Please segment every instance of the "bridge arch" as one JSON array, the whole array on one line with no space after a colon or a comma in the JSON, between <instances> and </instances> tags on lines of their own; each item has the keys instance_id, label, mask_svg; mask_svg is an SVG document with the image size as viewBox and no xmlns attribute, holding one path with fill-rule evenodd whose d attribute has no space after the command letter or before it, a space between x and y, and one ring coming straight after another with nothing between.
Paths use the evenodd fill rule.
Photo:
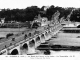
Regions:
<instances>
[{"instance_id":1,"label":"bridge arch","mask_svg":"<svg viewBox=\"0 0 80 60\"><path fill-rule=\"evenodd\" d=\"M45 35L48 36L48 32L46 30Z\"/></svg>"},{"instance_id":2,"label":"bridge arch","mask_svg":"<svg viewBox=\"0 0 80 60\"><path fill-rule=\"evenodd\" d=\"M41 39L45 39L45 37L43 33L41 36Z\"/></svg>"},{"instance_id":3,"label":"bridge arch","mask_svg":"<svg viewBox=\"0 0 80 60\"><path fill-rule=\"evenodd\" d=\"M20 54L23 55L28 53L29 48L28 47L28 43L24 42L26 43L21 44L20 47Z\"/></svg>"},{"instance_id":4,"label":"bridge arch","mask_svg":"<svg viewBox=\"0 0 80 60\"><path fill-rule=\"evenodd\" d=\"M29 44L25 43L19 48L22 50L26 49L27 51L28 49L28 45Z\"/></svg>"},{"instance_id":5,"label":"bridge arch","mask_svg":"<svg viewBox=\"0 0 80 60\"><path fill-rule=\"evenodd\" d=\"M36 42L39 42L40 41L40 37L39 36L36 38Z\"/></svg>"},{"instance_id":6,"label":"bridge arch","mask_svg":"<svg viewBox=\"0 0 80 60\"><path fill-rule=\"evenodd\" d=\"M35 47L35 41L32 39L33 40L29 41L29 47Z\"/></svg>"},{"instance_id":7,"label":"bridge arch","mask_svg":"<svg viewBox=\"0 0 80 60\"><path fill-rule=\"evenodd\" d=\"M17 49L16 49L12 50L13 51L9 54L12 55L18 55L19 53Z\"/></svg>"}]
</instances>

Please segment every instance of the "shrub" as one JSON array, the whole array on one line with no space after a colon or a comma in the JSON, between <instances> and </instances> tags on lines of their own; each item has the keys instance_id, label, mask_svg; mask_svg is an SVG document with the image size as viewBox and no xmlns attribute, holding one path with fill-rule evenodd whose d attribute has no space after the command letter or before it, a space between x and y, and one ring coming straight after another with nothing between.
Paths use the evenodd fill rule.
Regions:
<instances>
[{"instance_id":1,"label":"shrub","mask_svg":"<svg viewBox=\"0 0 80 60\"><path fill-rule=\"evenodd\" d=\"M12 33L10 33L6 35L6 39L7 38L11 36L15 34Z\"/></svg>"}]
</instances>

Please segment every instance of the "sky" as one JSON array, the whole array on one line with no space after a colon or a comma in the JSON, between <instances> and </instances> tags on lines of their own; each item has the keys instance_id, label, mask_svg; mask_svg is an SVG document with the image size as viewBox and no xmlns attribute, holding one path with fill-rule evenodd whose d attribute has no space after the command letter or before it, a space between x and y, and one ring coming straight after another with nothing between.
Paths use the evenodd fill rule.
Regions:
<instances>
[{"instance_id":1,"label":"sky","mask_svg":"<svg viewBox=\"0 0 80 60\"><path fill-rule=\"evenodd\" d=\"M18 9L23 9L29 6L35 6L35 5L39 7L46 6L51 6L51 5L63 7L72 7L79 8L80 6L80 0L0 0L0 9L5 9L3 8L7 9L7 8L11 9L20 8Z\"/></svg>"}]
</instances>

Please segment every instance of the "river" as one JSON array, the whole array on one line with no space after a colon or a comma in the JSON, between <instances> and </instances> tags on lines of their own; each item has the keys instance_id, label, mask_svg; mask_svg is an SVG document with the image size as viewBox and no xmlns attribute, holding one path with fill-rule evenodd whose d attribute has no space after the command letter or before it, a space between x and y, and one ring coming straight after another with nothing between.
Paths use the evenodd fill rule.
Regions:
<instances>
[{"instance_id":1,"label":"river","mask_svg":"<svg viewBox=\"0 0 80 60\"><path fill-rule=\"evenodd\" d=\"M38 53L33 55L79 55L80 53L80 37L79 39L80 33L65 33L62 31L61 31L53 37L49 39L49 40L44 43L43 43L38 47L37 47L36 51ZM52 45L53 48L51 48Z\"/></svg>"}]
</instances>

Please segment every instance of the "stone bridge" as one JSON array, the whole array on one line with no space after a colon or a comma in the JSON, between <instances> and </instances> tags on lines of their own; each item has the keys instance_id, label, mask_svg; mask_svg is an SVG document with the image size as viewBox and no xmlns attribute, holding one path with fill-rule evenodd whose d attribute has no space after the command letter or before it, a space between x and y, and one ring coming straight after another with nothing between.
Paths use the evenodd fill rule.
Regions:
<instances>
[{"instance_id":1,"label":"stone bridge","mask_svg":"<svg viewBox=\"0 0 80 60\"><path fill-rule=\"evenodd\" d=\"M59 30L63 29L62 28L62 25L59 23L55 25L43 27L41 27L36 30L35 29L30 31L26 31L16 35L8 39L5 39L5 41L0 41L0 55L20 55L24 54L25 50L26 52L26 54L30 54L35 53L35 48L41 44L42 43L43 43L54 35L59 32Z\"/></svg>"}]
</instances>

